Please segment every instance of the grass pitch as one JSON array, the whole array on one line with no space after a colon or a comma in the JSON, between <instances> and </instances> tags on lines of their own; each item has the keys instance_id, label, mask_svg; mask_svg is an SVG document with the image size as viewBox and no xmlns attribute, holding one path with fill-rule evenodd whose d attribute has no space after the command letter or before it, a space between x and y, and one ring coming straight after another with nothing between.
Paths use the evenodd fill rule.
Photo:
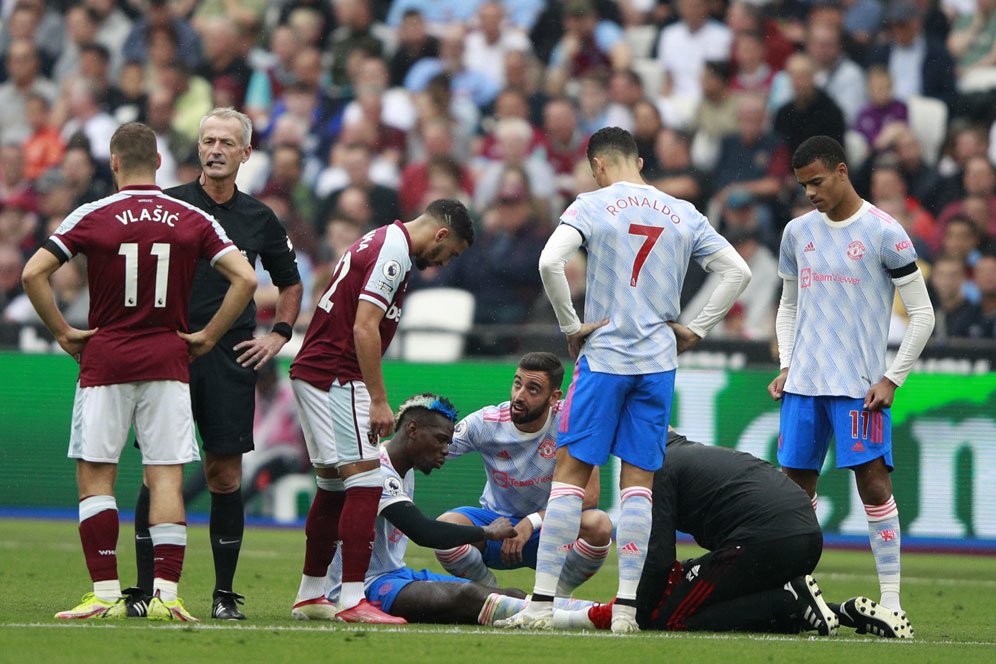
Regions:
<instances>
[{"instance_id":1,"label":"grass pitch","mask_svg":"<svg viewBox=\"0 0 996 664\"><path fill-rule=\"evenodd\" d=\"M566 661L652 662L815 662L884 661L969 663L996 661L996 562L992 557L906 554L903 560L904 605L917 631L914 641L889 641L858 635L844 628L838 637L647 633L619 638L604 632L545 633L507 632L468 626L411 626L399 628L293 622L288 613L296 592L303 553L303 534L300 530L248 529L235 588L247 596L245 624L222 624L209 620L212 564L205 526L191 526L181 593L189 610L205 622L195 625L154 624L141 620L67 623L53 619L54 612L74 606L90 587L74 521L0 520L0 662L205 662L300 662L321 661L416 664L498 660L511 662ZM877 581L871 556L867 551L826 551L815 574L826 596L835 601L863 593L877 599ZM578 592L578 596L607 601L615 589L615 560L611 557L604 570ZM122 523L118 560L124 586L135 579L131 523ZM408 558L411 566L440 569L429 551L411 545ZM531 589L531 569L499 573L501 583Z\"/></svg>"}]
</instances>

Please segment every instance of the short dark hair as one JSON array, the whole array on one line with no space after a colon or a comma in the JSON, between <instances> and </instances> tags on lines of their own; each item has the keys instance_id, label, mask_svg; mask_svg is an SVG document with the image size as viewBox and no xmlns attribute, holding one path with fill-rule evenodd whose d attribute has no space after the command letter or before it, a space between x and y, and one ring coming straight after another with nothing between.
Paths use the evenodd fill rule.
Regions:
<instances>
[{"instance_id":1,"label":"short dark hair","mask_svg":"<svg viewBox=\"0 0 996 664\"><path fill-rule=\"evenodd\" d=\"M132 171L146 169L155 170L158 150L156 136L153 130L145 124L133 122L120 126L113 134L110 143L110 154L119 156L121 168L126 171Z\"/></svg>"},{"instance_id":2,"label":"short dark hair","mask_svg":"<svg viewBox=\"0 0 996 664\"><path fill-rule=\"evenodd\" d=\"M518 368L528 371L537 371L545 373L550 380L551 386L554 390L561 389L565 373L563 364L559 357L552 353L548 352L531 352L524 355L520 360L518 364Z\"/></svg>"},{"instance_id":3,"label":"short dark hair","mask_svg":"<svg viewBox=\"0 0 996 664\"><path fill-rule=\"evenodd\" d=\"M595 132L589 140L586 153L589 161L596 157L602 157L610 153L614 153L626 159L634 159L638 157L638 149L633 135L626 130L618 127L605 127Z\"/></svg>"},{"instance_id":4,"label":"short dark hair","mask_svg":"<svg viewBox=\"0 0 996 664\"><path fill-rule=\"evenodd\" d=\"M792 161L792 169L802 168L816 161L821 161L828 169L834 169L841 163L846 164L846 155L840 143L831 137L824 135L819 135L808 138L801 143L794 153Z\"/></svg>"},{"instance_id":5,"label":"short dark hair","mask_svg":"<svg viewBox=\"0 0 996 664\"><path fill-rule=\"evenodd\" d=\"M106 64L110 61L111 54L107 47L98 43L88 43L79 48L81 54L89 53L95 55Z\"/></svg>"},{"instance_id":6,"label":"short dark hair","mask_svg":"<svg viewBox=\"0 0 996 664\"><path fill-rule=\"evenodd\" d=\"M721 80L724 84L728 84L731 80L732 76L732 68L727 61L710 60L705 62L704 65L705 69Z\"/></svg>"},{"instance_id":7,"label":"short dark hair","mask_svg":"<svg viewBox=\"0 0 996 664\"><path fill-rule=\"evenodd\" d=\"M452 199L437 199L429 204L426 209L426 214L441 222L452 231L469 246L473 244L474 238L473 224L468 210L460 201Z\"/></svg>"}]
</instances>

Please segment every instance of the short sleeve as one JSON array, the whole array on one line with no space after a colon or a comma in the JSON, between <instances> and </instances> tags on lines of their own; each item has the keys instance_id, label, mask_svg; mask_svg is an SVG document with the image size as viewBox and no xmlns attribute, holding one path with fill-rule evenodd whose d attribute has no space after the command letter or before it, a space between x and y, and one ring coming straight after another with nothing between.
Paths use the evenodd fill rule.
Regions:
<instances>
[{"instance_id":1,"label":"short sleeve","mask_svg":"<svg viewBox=\"0 0 996 664\"><path fill-rule=\"evenodd\" d=\"M394 504L405 502L413 502L412 498L406 491L402 480L393 469L381 465L382 483L382 493L378 507L378 514L382 513L384 509Z\"/></svg>"},{"instance_id":2,"label":"short sleeve","mask_svg":"<svg viewBox=\"0 0 996 664\"><path fill-rule=\"evenodd\" d=\"M914 264L917 259L917 254L912 241L904 228L897 222L885 222L883 226L882 244L880 249L882 265L888 272Z\"/></svg>"},{"instance_id":3,"label":"short sleeve","mask_svg":"<svg viewBox=\"0 0 996 664\"><path fill-rule=\"evenodd\" d=\"M201 234L200 257L209 262L213 266L218 259L228 252L237 250L236 246L231 242L223 228L212 216L200 212L196 213L201 217Z\"/></svg>"},{"instance_id":4,"label":"short sleeve","mask_svg":"<svg viewBox=\"0 0 996 664\"><path fill-rule=\"evenodd\" d=\"M466 417L457 424L454 430L454 434L447 455L448 458L455 458L471 452L478 451L476 446L475 441L480 430L482 422L482 411L476 411Z\"/></svg>"},{"instance_id":5,"label":"short sleeve","mask_svg":"<svg viewBox=\"0 0 996 664\"><path fill-rule=\"evenodd\" d=\"M97 208L92 204L87 204L76 209L65 218L50 237L48 247L57 249L54 253L63 262L70 260L78 253L85 253L91 238L89 237L93 226L93 218L89 215Z\"/></svg>"},{"instance_id":6,"label":"short sleeve","mask_svg":"<svg viewBox=\"0 0 996 664\"><path fill-rule=\"evenodd\" d=\"M585 245L589 241L593 230L586 204L583 199L579 197L563 212L560 218L560 223L576 229L581 235Z\"/></svg>"},{"instance_id":7,"label":"short sleeve","mask_svg":"<svg viewBox=\"0 0 996 664\"><path fill-rule=\"evenodd\" d=\"M393 241L390 227L384 242L381 247L376 261L365 276L365 284L359 296L359 300L364 300L372 303L386 311L389 307L398 291L405 282L405 278L411 267L411 262L407 242L401 241Z\"/></svg>"},{"instance_id":8,"label":"short sleeve","mask_svg":"<svg viewBox=\"0 0 996 664\"><path fill-rule=\"evenodd\" d=\"M694 211L694 218L697 225L696 233L693 243L691 255L696 261L700 263L707 257L719 251L731 246L729 242L715 230L706 217L697 211Z\"/></svg>"},{"instance_id":9,"label":"short sleeve","mask_svg":"<svg viewBox=\"0 0 996 664\"><path fill-rule=\"evenodd\" d=\"M265 270L269 273L272 283L279 288L290 286L299 283L301 279L293 246L283 227L271 212L268 217L264 230L264 244L260 252L260 259Z\"/></svg>"},{"instance_id":10,"label":"short sleeve","mask_svg":"<svg viewBox=\"0 0 996 664\"><path fill-rule=\"evenodd\" d=\"M780 245L778 271L779 275L784 279L798 279L798 271L791 229L793 228L791 224L785 228Z\"/></svg>"}]
</instances>

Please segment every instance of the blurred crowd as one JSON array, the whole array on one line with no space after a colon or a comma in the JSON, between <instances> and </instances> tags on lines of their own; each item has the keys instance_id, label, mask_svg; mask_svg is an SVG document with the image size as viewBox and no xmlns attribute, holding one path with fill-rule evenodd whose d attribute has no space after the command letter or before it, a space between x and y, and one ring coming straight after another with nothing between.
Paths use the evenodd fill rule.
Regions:
<instances>
[{"instance_id":1,"label":"blurred crowd","mask_svg":"<svg viewBox=\"0 0 996 664\"><path fill-rule=\"evenodd\" d=\"M851 177L862 195L904 225L915 242L938 312L935 338L994 338L996 328L996 0L553 0L10 0L2 5L0 37L0 311L7 322L32 322L34 314L18 283L23 262L72 209L113 192L107 161L109 137L119 124L139 119L156 130L163 160L157 181L163 188L194 179L199 172L196 144L199 119L214 106L234 106L254 120L253 154L240 173L239 187L270 205L289 230L309 293L322 288L341 252L370 228L415 216L434 198L458 198L470 206L480 227L474 247L445 270L420 273L410 287L453 286L475 294L477 325L554 324L535 266L561 210L579 193L595 188L584 154L587 136L603 126L622 126L635 134L649 183L696 204L743 255L755 277L715 336L770 340L780 286L776 260L781 230L791 218L812 209L790 171L791 152L807 136L827 133L847 147ZM55 275L56 296L70 323L86 324L86 267L73 261ZM685 316L694 317L711 286L708 275L693 267L685 286ZM567 270L579 305L585 292L582 255ZM261 324L275 301L275 288L260 287ZM891 334L900 339L905 323L899 305Z\"/></svg>"}]
</instances>

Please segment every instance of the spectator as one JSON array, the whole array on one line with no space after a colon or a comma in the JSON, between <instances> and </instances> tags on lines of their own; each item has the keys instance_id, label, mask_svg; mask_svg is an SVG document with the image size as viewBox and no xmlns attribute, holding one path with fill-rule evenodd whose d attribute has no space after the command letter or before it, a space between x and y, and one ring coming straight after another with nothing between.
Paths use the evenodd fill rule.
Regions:
<instances>
[{"instance_id":1,"label":"spectator","mask_svg":"<svg viewBox=\"0 0 996 664\"><path fill-rule=\"evenodd\" d=\"M398 30L398 47L390 62L390 83L392 87L402 86L407 75L413 65L423 58L437 58L439 54L439 40L427 32L425 19L419 11L412 9L405 12Z\"/></svg>"},{"instance_id":2,"label":"spectator","mask_svg":"<svg viewBox=\"0 0 996 664\"><path fill-rule=\"evenodd\" d=\"M107 48L112 57L111 64L112 75L116 76L123 61L122 56L122 51L132 27L131 21L123 11L117 7L117 0L84 0L83 4L94 16L97 26L95 41Z\"/></svg>"},{"instance_id":3,"label":"spectator","mask_svg":"<svg viewBox=\"0 0 996 664\"><path fill-rule=\"evenodd\" d=\"M841 0L845 9L842 26L847 39L852 45L852 52L857 55L864 54L881 28L884 15L882 3L878 0Z\"/></svg>"},{"instance_id":4,"label":"spectator","mask_svg":"<svg viewBox=\"0 0 996 664\"><path fill-rule=\"evenodd\" d=\"M726 198L734 191L748 191L764 205L770 206L783 190L783 184L791 177L790 154L783 140L774 133L765 130L765 107L763 98L755 95L742 95L738 100L737 118L738 132L725 137L720 144L719 156L712 180L716 192L715 199L719 207L725 205Z\"/></svg>"},{"instance_id":5,"label":"spectator","mask_svg":"<svg viewBox=\"0 0 996 664\"><path fill-rule=\"evenodd\" d=\"M897 0L890 5L886 16L889 38L888 42L873 49L870 56L870 64L882 64L888 68L894 84L894 95L903 102L915 95L930 96L949 103L954 96L956 75L953 61L944 43L923 32L923 13L913 0Z\"/></svg>"},{"instance_id":6,"label":"spectator","mask_svg":"<svg viewBox=\"0 0 996 664\"><path fill-rule=\"evenodd\" d=\"M938 217L939 232L942 232L944 227L953 216L964 214L967 197L979 197L987 202L986 208L989 214L983 216L984 225L978 228L985 238L996 238L996 174L992 165L985 156L973 156L966 161L963 178L963 187L966 195L962 200L951 203L944 208Z\"/></svg>"},{"instance_id":7,"label":"spectator","mask_svg":"<svg viewBox=\"0 0 996 664\"><path fill-rule=\"evenodd\" d=\"M299 146L292 144L277 144L271 149L272 157L270 175L262 191L284 196L290 203L294 218L308 220L309 225L317 213L317 201L313 192L303 179L305 168L305 155ZM296 238L288 232L295 246L303 247L301 237ZM314 257L314 247L308 252Z\"/></svg>"},{"instance_id":8,"label":"spectator","mask_svg":"<svg viewBox=\"0 0 996 664\"><path fill-rule=\"evenodd\" d=\"M455 23L467 23L474 15L483 0L392 0L390 10L386 18L386 24L395 29L401 24L403 16L413 10L418 11L430 25L437 29Z\"/></svg>"},{"instance_id":9,"label":"spectator","mask_svg":"<svg viewBox=\"0 0 996 664\"><path fill-rule=\"evenodd\" d=\"M726 25L710 17L706 0L677 0L677 10L680 20L666 27L661 31L657 47L657 59L665 75L663 91L663 96L697 100L701 95L701 73L706 61L725 61L729 59L734 35Z\"/></svg>"},{"instance_id":10,"label":"spectator","mask_svg":"<svg viewBox=\"0 0 996 664\"><path fill-rule=\"evenodd\" d=\"M200 119L213 108L210 84L200 76L192 74L188 68L180 62L173 62L164 65L156 71L160 86L174 95L176 113L173 124L175 129L192 140L197 140L199 129Z\"/></svg>"},{"instance_id":11,"label":"spectator","mask_svg":"<svg viewBox=\"0 0 996 664\"><path fill-rule=\"evenodd\" d=\"M55 100L57 90L53 83L40 75L40 63L37 50L33 43L27 40L20 39L12 42L6 54L5 63L9 79L0 86L0 133L5 141L22 141L30 135L32 129L26 118L26 106L28 97L32 94L39 94L51 101Z\"/></svg>"},{"instance_id":12,"label":"spectator","mask_svg":"<svg viewBox=\"0 0 996 664\"><path fill-rule=\"evenodd\" d=\"M775 72L766 60L766 45L760 32L744 31L736 34L733 44L733 59L736 64L730 84L731 89L736 92L749 92L767 95L771 88Z\"/></svg>"},{"instance_id":13,"label":"spectator","mask_svg":"<svg viewBox=\"0 0 996 664\"><path fill-rule=\"evenodd\" d=\"M964 183L964 169L969 159L978 156L986 156L989 148L987 133L983 127L973 124L957 123L952 126L949 132L949 149L938 165L939 170L943 169L942 177L937 187L937 192L934 198L934 211L937 215L948 204L965 196Z\"/></svg>"},{"instance_id":14,"label":"spectator","mask_svg":"<svg viewBox=\"0 0 996 664\"><path fill-rule=\"evenodd\" d=\"M177 36L178 56L192 70L200 65L201 49L200 38L188 22L172 14L169 5L169 0L147 0L144 14L133 23L122 48L123 61L144 62L148 59L147 45L150 29L154 27L169 26Z\"/></svg>"},{"instance_id":15,"label":"spectator","mask_svg":"<svg viewBox=\"0 0 996 664\"><path fill-rule=\"evenodd\" d=\"M498 94L494 104L494 114L490 117L486 117L482 122L482 129L487 128L484 134L478 142L478 146L475 151L482 160L497 160L501 158L494 132L498 122L505 119L516 118L530 123L532 127L532 137L528 153L532 155L539 150L546 151L548 139L544 132L530 122L530 115L527 97L524 93L517 89L507 89Z\"/></svg>"},{"instance_id":16,"label":"spectator","mask_svg":"<svg viewBox=\"0 0 996 664\"><path fill-rule=\"evenodd\" d=\"M269 123L269 115L275 102L289 85L296 80L293 71L294 58L302 47L299 35L290 25L278 25L273 31L270 37L270 56L255 68L249 80L246 94L245 111L253 121L255 126L262 127Z\"/></svg>"},{"instance_id":17,"label":"spectator","mask_svg":"<svg viewBox=\"0 0 996 664\"><path fill-rule=\"evenodd\" d=\"M549 100L544 110L543 119L544 132L547 142L547 158L555 173L558 191L565 196L569 195L572 186L574 165L585 156L586 137L579 127L577 112L571 100L565 97L560 97Z\"/></svg>"},{"instance_id":18,"label":"spectator","mask_svg":"<svg viewBox=\"0 0 996 664\"><path fill-rule=\"evenodd\" d=\"M21 205L33 210L36 208L36 194L33 189L31 180L27 176L25 154L23 146L15 142L5 142L0 149L0 205L11 205L13 201L20 201Z\"/></svg>"},{"instance_id":19,"label":"spectator","mask_svg":"<svg viewBox=\"0 0 996 664\"><path fill-rule=\"evenodd\" d=\"M933 232L934 219L923 209L910 204L910 198L899 194L888 194L873 199L873 204L898 222L906 231L914 245L919 261L929 261L936 254L924 238L924 228L929 233Z\"/></svg>"},{"instance_id":20,"label":"spectator","mask_svg":"<svg viewBox=\"0 0 996 664\"><path fill-rule=\"evenodd\" d=\"M505 54L512 51L529 52L532 47L527 35L523 31L505 23L505 9L498 0L488 0L479 6L477 16L477 29L470 32L465 36L464 65L468 70L475 71L485 76L499 89L505 88Z\"/></svg>"},{"instance_id":21,"label":"spectator","mask_svg":"<svg viewBox=\"0 0 996 664\"><path fill-rule=\"evenodd\" d=\"M64 264L51 275L51 284L56 304L68 324L81 329L87 328L90 300L87 285L86 260L73 260ZM42 321L26 295L22 293L15 298L3 309L3 320L21 324L41 325Z\"/></svg>"},{"instance_id":22,"label":"spectator","mask_svg":"<svg viewBox=\"0 0 996 664\"><path fill-rule=\"evenodd\" d=\"M525 94L530 110L530 122L535 126L542 125L543 110L548 97L540 87L540 79L539 66L536 60L530 53L511 51L505 55L505 65L506 89L515 89Z\"/></svg>"},{"instance_id":23,"label":"spectator","mask_svg":"<svg viewBox=\"0 0 996 664\"><path fill-rule=\"evenodd\" d=\"M579 121L582 132L589 136L599 129L609 126L619 126L631 122L631 118L617 106L609 104L609 98L607 92L607 82L605 78L596 74L590 74L581 78L578 96L579 112Z\"/></svg>"},{"instance_id":24,"label":"spectator","mask_svg":"<svg viewBox=\"0 0 996 664\"><path fill-rule=\"evenodd\" d=\"M43 0L19 0L15 1L5 24L0 32L0 52L5 53L12 41L22 38L30 38L39 50L41 59L45 67L44 71L50 72L49 68L59 56L65 42L65 23L58 7L49 6L57 3L47 3Z\"/></svg>"},{"instance_id":25,"label":"spectator","mask_svg":"<svg viewBox=\"0 0 996 664\"><path fill-rule=\"evenodd\" d=\"M750 0L736 0L729 4L726 12L725 21L732 33L737 35L747 32L758 34L764 43L765 60L773 72L781 71L784 67L788 58L796 51L796 47L783 33L778 21L770 16L765 16L762 9L762 3L757 3Z\"/></svg>"},{"instance_id":26,"label":"spectator","mask_svg":"<svg viewBox=\"0 0 996 664\"><path fill-rule=\"evenodd\" d=\"M5 242L0 242L0 311L6 310L8 305L24 293L21 284L21 276L24 266L24 255L16 246Z\"/></svg>"},{"instance_id":27,"label":"spectator","mask_svg":"<svg viewBox=\"0 0 996 664\"><path fill-rule=\"evenodd\" d=\"M824 92L815 85L815 65L811 57L800 53L789 58L786 69L791 80L793 99L779 108L774 121L774 128L784 139L791 154L807 138L814 135L826 135L843 144L844 140L845 124L843 115L838 105Z\"/></svg>"},{"instance_id":28,"label":"spectator","mask_svg":"<svg viewBox=\"0 0 996 664\"><path fill-rule=\"evenodd\" d=\"M336 26L336 21L333 4L324 0L288 0L281 5L278 21L278 26L288 27L301 37L302 45L314 46L323 51L327 46L327 41Z\"/></svg>"},{"instance_id":29,"label":"spectator","mask_svg":"<svg viewBox=\"0 0 996 664\"><path fill-rule=\"evenodd\" d=\"M136 121L145 123L147 115L148 96L145 90L144 67L141 63L127 62L122 67L117 85L110 88L105 99L105 106L117 123L122 124Z\"/></svg>"},{"instance_id":30,"label":"spectator","mask_svg":"<svg viewBox=\"0 0 996 664\"><path fill-rule=\"evenodd\" d=\"M197 143L178 131L173 126L175 111L172 94L164 90L157 90L151 94L148 104L148 125L156 133L157 148L162 160L157 175L157 183L164 188L172 187L187 182L180 179L177 171L179 165L197 155Z\"/></svg>"},{"instance_id":31,"label":"spectator","mask_svg":"<svg viewBox=\"0 0 996 664\"><path fill-rule=\"evenodd\" d=\"M32 254L39 244L38 239L40 232L39 223L36 211L37 206L34 196L23 194L6 200L0 212L0 243L15 247L25 255Z\"/></svg>"},{"instance_id":32,"label":"spectator","mask_svg":"<svg viewBox=\"0 0 996 664\"><path fill-rule=\"evenodd\" d=\"M659 165L658 170L649 172L644 171L644 176L650 184L672 196L689 201L699 208L704 191L701 175L694 168L691 158L691 140L688 135L677 130L664 127L658 134L655 143L655 155Z\"/></svg>"},{"instance_id":33,"label":"spectator","mask_svg":"<svg viewBox=\"0 0 996 664\"><path fill-rule=\"evenodd\" d=\"M971 274L982 255L980 248L982 241L978 228L968 217L960 215L951 218L944 228L940 254L941 256L954 258L960 261ZM968 282L966 286L966 296L970 301L978 302L980 298L973 282Z\"/></svg>"},{"instance_id":34,"label":"spectator","mask_svg":"<svg viewBox=\"0 0 996 664\"><path fill-rule=\"evenodd\" d=\"M65 146L58 129L50 123L51 111L51 102L42 95L34 93L28 96L26 103L26 114L31 130L31 135L23 143L25 177L30 181L34 181L49 169L60 164Z\"/></svg>"},{"instance_id":35,"label":"spectator","mask_svg":"<svg viewBox=\"0 0 996 664\"><path fill-rule=\"evenodd\" d=\"M981 323L970 326L968 334L971 338L996 339L996 255L984 255L978 261L974 270L974 279L981 296L980 308L981 312Z\"/></svg>"},{"instance_id":36,"label":"spectator","mask_svg":"<svg viewBox=\"0 0 996 664\"><path fill-rule=\"evenodd\" d=\"M935 308L935 322L933 338L939 340L961 337L968 337L972 328L982 324L982 315L980 307L968 301L964 293L966 274L964 263L953 257L940 257L931 268L930 285L933 291L933 300Z\"/></svg>"},{"instance_id":37,"label":"spectator","mask_svg":"<svg viewBox=\"0 0 996 664\"><path fill-rule=\"evenodd\" d=\"M870 147L875 144L883 128L887 125L893 123L906 123L908 119L908 110L906 104L894 97L891 77L887 67L880 65L876 65L868 69L868 87L870 103L860 110L853 124L854 129L864 137Z\"/></svg>"},{"instance_id":38,"label":"spectator","mask_svg":"<svg viewBox=\"0 0 996 664\"><path fill-rule=\"evenodd\" d=\"M954 20L947 42L948 50L955 61L960 76L973 69L996 66L996 0L976 0L976 10L972 13L959 15Z\"/></svg>"},{"instance_id":39,"label":"spectator","mask_svg":"<svg viewBox=\"0 0 996 664\"><path fill-rule=\"evenodd\" d=\"M229 19L219 17L205 20L199 29L203 42L204 64L196 71L215 89L221 88L230 91L234 106L240 107L244 104L246 92L252 72L240 50L240 35L238 26Z\"/></svg>"},{"instance_id":40,"label":"spectator","mask_svg":"<svg viewBox=\"0 0 996 664\"><path fill-rule=\"evenodd\" d=\"M420 130L422 148L425 154L425 159L411 161L401 173L401 181L398 191L403 218L412 218L421 212L421 204L429 188L429 173L430 163L435 159L453 159L453 140L448 124L443 119L434 119L423 123ZM469 168L459 165L461 189L468 194L473 191L473 180Z\"/></svg>"},{"instance_id":41,"label":"spectator","mask_svg":"<svg viewBox=\"0 0 996 664\"><path fill-rule=\"evenodd\" d=\"M819 23L810 27L806 43L806 51L811 56L816 67L815 79L818 86L829 95L840 108L849 127L853 124L859 112L868 102L868 88L863 70L842 51L841 30L835 26Z\"/></svg>"},{"instance_id":42,"label":"spectator","mask_svg":"<svg viewBox=\"0 0 996 664\"><path fill-rule=\"evenodd\" d=\"M408 91L399 87L391 87L389 72L385 60L375 57L369 57L362 60L357 71L357 82L384 90L381 101L382 107L381 120L387 125L408 132L413 130L418 119L415 106ZM347 105L344 112L344 121L348 124L360 118L363 114L358 103L354 101Z\"/></svg>"},{"instance_id":43,"label":"spectator","mask_svg":"<svg viewBox=\"0 0 996 664\"><path fill-rule=\"evenodd\" d=\"M413 92L418 92L426 89L431 79L444 73L450 78L451 88L454 96L469 100L479 108L487 106L493 102L501 89L492 79L478 71L467 67L464 52L464 29L460 26L454 25L447 28L441 37L439 58L425 58L413 65L405 79L405 87Z\"/></svg>"},{"instance_id":44,"label":"spectator","mask_svg":"<svg viewBox=\"0 0 996 664\"><path fill-rule=\"evenodd\" d=\"M52 78L55 82L60 84L69 77L75 75L78 71L80 54L82 47L95 41L98 27L96 14L82 5L75 5L67 10L65 18L65 39L61 51L52 69Z\"/></svg>"},{"instance_id":45,"label":"spectator","mask_svg":"<svg viewBox=\"0 0 996 664\"><path fill-rule=\"evenodd\" d=\"M660 164L656 154L656 143L657 137L663 125L659 110L653 102L647 99L641 99L634 107L634 127L633 134L637 145L639 158L643 159L643 173L652 173L660 170ZM582 156L578 155L572 162L576 163Z\"/></svg>"},{"instance_id":46,"label":"spectator","mask_svg":"<svg viewBox=\"0 0 996 664\"><path fill-rule=\"evenodd\" d=\"M601 21L593 0L567 0L563 5L563 20L564 34L551 53L547 75L547 92L552 95L562 94L569 81L594 74L606 77L611 71L628 68L633 57L623 38L622 30L615 22Z\"/></svg>"},{"instance_id":47,"label":"spectator","mask_svg":"<svg viewBox=\"0 0 996 664\"><path fill-rule=\"evenodd\" d=\"M319 250L319 258L329 265L333 266L337 264L343 253L362 236L365 228L349 218L338 216L333 216L326 223L322 237L322 244ZM327 283L316 276L316 283Z\"/></svg>"},{"instance_id":48,"label":"spectator","mask_svg":"<svg viewBox=\"0 0 996 664\"><path fill-rule=\"evenodd\" d=\"M110 183L103 179L97 177L97 170L89 150L82 146L70 144L65 151L60 170L61 174L73 196L72 209L103 198L111 193Z\"/></svg>"},{"instance_id":49,"label":"spectator","mask_svg":"<svg viewBox=\"0 0 996 664\"><path fill-rule=\"evenodd\" d=\"M61 136L67 143L75 134L81 134L86 138L92 155L97 161L107 164L110 159L110 139L119 125L112 117L101 108L97 98L99 92L88 79L71 79L64 85L64 101L68 117L62 128Z\"/></svg>"},{"instance_id":50,"label":"spectator","mask_svg":"<svg viewBox=\"0 0 996 664\"><path fill-rule=\"evenodd\" d=\"M385 53L385 44L389 39L389 33L384 25L375 23L370 0L341 0L335 4L336 19L338 26L331 36L331 50L333 61L331 72L332 85L341 90L351 83L347 70L347 65L354 50L360 50L364 53L379 57Z\"/></svg>"},{"instance_id":51,"label":"spectator","mask_svg":"<svg viewBox=\"0 0 996 664\"><path fill-rule=\"evenodd\" d=\"M737 101L731 93L730 84L731 70L726 62L709 61L704 64L702 72L702 96L697 107L692 125L696 130L701 132L716 145L725 135L735 132L737 128Z\"/></svg>"},{"instance_id":52,"label":"spectator","mask_svg":"<svg viewBox=\"0 0 996 664\"><path fill-rule=\"evenodd\" d=\"M474 202L477 209L488 209L497 198L502 175L509 167L521 167L527 173L532 195L538 198L549 202L555 191L555 179L553 170L545 158L535 153L531 157L529 150L533 135L533 128L524 120L517 118L510 118L499 121L495 130L501 160L491 162L482 169L477 179L474 197Z\"/></svg>"},{"instance_id":53,"label":"spectator","mask_svg":"<svg viewBox=\"0 0 996 664\"><path fill-rule=\"evenodd\" d=\"M356 188L364 194L366 206L369 210L368 218L373 227L379 227L400 218L400 211L397 192L372 180L370 176L372 155L369 147L360 143L354 143L343 147L341 151L341 165L337 165L341 170L340 181L344 180L343 184L336 188L321 201L318 207L318 216L315 221L316 228L321 228L336 208L340 197L346 187Z\"/></svg>"},{"instance_id":54,"label":"spectator","mask_svg":"<svg viewBox=\"0 0 996 664\"><path fill-rule=\"evenodd\" d=\"M550 230L545 210L539 212L531 194L528 175L522 167L510 167L502 172L494 204L483 216L482 231L462 261L455 261L440 277L440 283L470 291L475 295L475 324L520 324L527 320L542 291L542 283L535 268ZM485 343L474 349L479 352L506 354L515 350L515 344Z\"/></svg>"}]
</instances>

